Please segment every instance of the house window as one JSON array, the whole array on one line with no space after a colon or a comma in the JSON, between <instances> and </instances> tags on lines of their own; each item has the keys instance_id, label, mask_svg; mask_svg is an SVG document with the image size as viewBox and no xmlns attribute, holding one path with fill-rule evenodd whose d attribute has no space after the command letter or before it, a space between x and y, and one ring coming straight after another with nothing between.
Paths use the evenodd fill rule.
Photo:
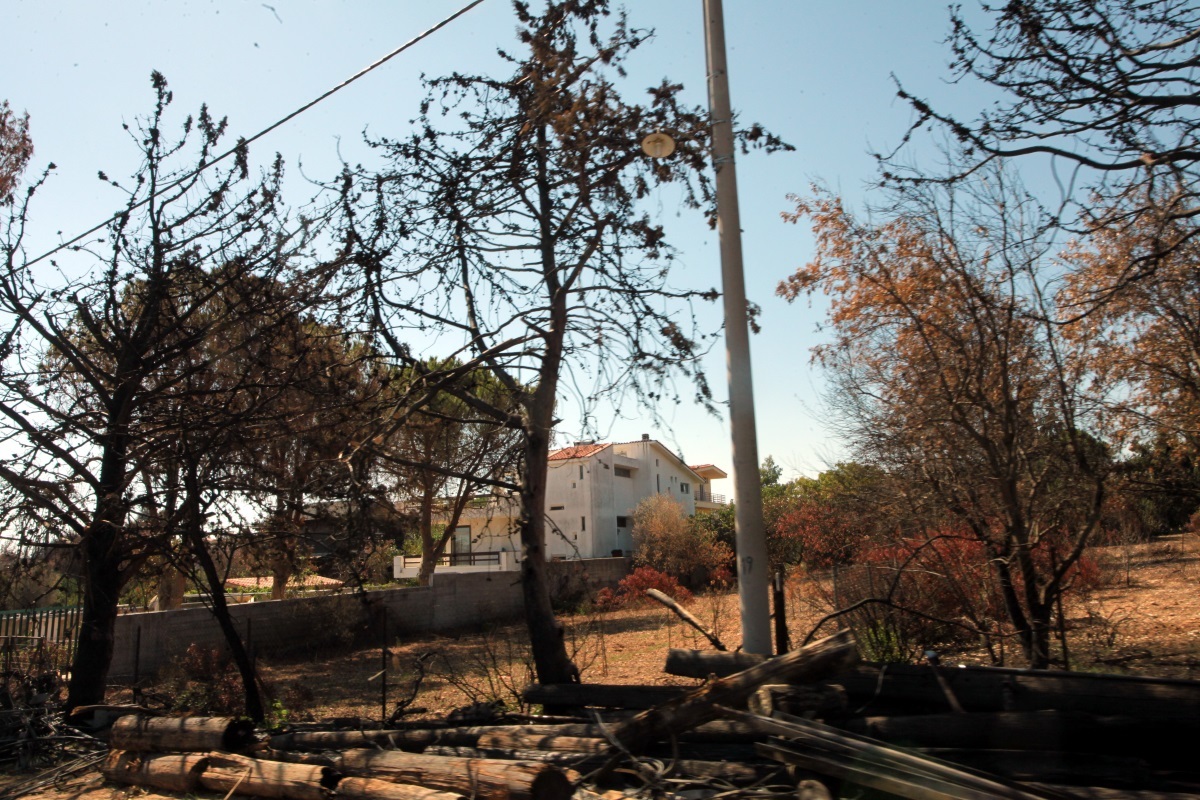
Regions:
<instances>
[{"instance_id":1,"label":"house window","mask_svg":"<svg viewBox=\"0 0 1200 800\"><path fill-rule=\"evenodd\" d=\"M586 531L586 517L581 517L581 531Z\"/></svg>"},{"instance_id":2,"label":"house window","mask_svg":"<svg viewBox=\"0 0 1200 800\"><path fill-rule=\"evenodd\" d=\"M681 493L686 494L690 494L690 487L689 483L685 482L680 482L680 489Z\"/></svg>"},{"instance_id":3,"label":"house window","mask_svg":"<svg viewBox=\"0 0 1200 800\"><path fill-rule=\"evenodd\" d=\"M584 476L584 468L582 464L579 467L579 479L582 480Z\"/></svg>"},{"instance_id":4,"label":"house window","mask_svg":"<svg viewBox=\"0 0 1200 800\"><path fill-rule=\"evenodd\" d=\"M565 505L554 505L550 507L551 512L552 511L560 511L565 509Z\"/></svg>"},{"instance_id":5,"label":"house window","mask_svg":"<svg viewBox=\"0 0 1200 800\"><path fill-rule=\"evenodd\" d=\"M618 466L614 467L614 473L615 477L630 478L632 477L632 472L629 468Z\"/></svg>"},{"instance_id":6,"label":"house window","mask_svg":"<svg viewBox=\"0 0 1200 800\"><path fill-rule=\"evenodd\" d=\"M661 476L656 473L656 492L661 493Z\"/></svg>"},{"instance_id":7,"label":"house window","mask_svg":"<svg viewBox=\"0 0 1200 800\"><path fill-rule=\"evenodd\" d=\"M616 519L618 528L628 528L628 516L618 516Z\"/></svg>"}]
</instances>

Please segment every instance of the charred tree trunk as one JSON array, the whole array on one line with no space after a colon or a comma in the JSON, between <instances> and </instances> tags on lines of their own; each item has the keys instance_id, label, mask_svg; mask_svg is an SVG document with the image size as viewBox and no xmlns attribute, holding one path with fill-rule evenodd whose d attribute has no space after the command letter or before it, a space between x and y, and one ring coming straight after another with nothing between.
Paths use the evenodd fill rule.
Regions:
<instances>
[{"instance_id":1,"label":"charred tree trunk","mask_svg":"<svg viewBox=\"0 0 1200 800\"><path fill-rule=\"evenodd\" d=\"M185 534L194 558L201 570L209 589L210 609L220 628L242 680L246 715L256 722L261 722L266 716L259 687L256 668L231 616L221 576L206 543L202 527L196 464L188 464L185 478L187 487Z\"/></svg>"},{"instance_id":2,"label":"charred tree trunk","mask_svg":"<svg viewBox=\"0 0 1200 800\"><path fill-rule=\"evenodd\" d=\"M429 586L437 561L444 550L447 539L444 535L440 543L435 543L432 530L433 495L431 489L425 488L422 493L419 522L421 543L421 554L422 558L418 574L418 584L422 586Z\"/></svg>"},{"instance_id":3,"label":"charred tree trunk","mask_svg":"<svg viewBox=\"0 0 1200 800\"><path fill-rule=\"evenodd\" d=\"M118 526L106 520L101 512L84 534L82 545L84 573L83 609L78 641L72 665L65 711L69 713L78 706L102 704L105 698L108 671L113 657L115 624L121 583L121 561L118 551Z\"/></svg>"},{"instance_id":4,"label":"charred tree trunk","mask_svg":"<svg viewBox=\"0 0 1200 800\"><path fill-rule=\"evenodd\" d=\"M522 507L520 525L522 547L521 578L526 621L538 680L543 684L580 683L579 671L567 653L563 627L554 614L549 587L545 534L546 530L544 514L549 437L547 429L529 432L526 448L525 475L521 490Z\"/></svg>"},{"instance_id":5,"label":"charred tree trunk","mask_svg":"<svg viewBox=\"0 0 1200 800\"><path fill-rule=\"evenodd\" d=\"M103 704L105 697L108 673L114 649L114 636L120 590L123 584L124 553L121 537L127 511L123 501L128 460L128 415L126 399L132 395L132 389L115 395L104 447L95 513L80 541L84 574L84 594L79 636L72 664L65 710L68 714L79 705Z\"/></svg>"},{"instance_id":6,"label":"charred tree trunk","mask_svg":"<svg viewBox=\"0 0 1200 800\"><path fill-rule=\"evenodd\" d=\"M545 349L539 368L538 383L527 403L525 425L525 472L521 490L522 507L520 528L523 553L521 568L524 606L538 680L542 683L580 683L579 671L567 653L563 629L554 613L550 596L546 552L545 502L549 451L559 377L563 362L563 350L568 319L567 304L569 287L564 286L555 251L555 239L552 227L553 208L547 162L548 136L545 124L538 121L534 153L537 173L539 242L542 274L550 298L549 325L542 333Z\"/></svg>"}]
</instances>

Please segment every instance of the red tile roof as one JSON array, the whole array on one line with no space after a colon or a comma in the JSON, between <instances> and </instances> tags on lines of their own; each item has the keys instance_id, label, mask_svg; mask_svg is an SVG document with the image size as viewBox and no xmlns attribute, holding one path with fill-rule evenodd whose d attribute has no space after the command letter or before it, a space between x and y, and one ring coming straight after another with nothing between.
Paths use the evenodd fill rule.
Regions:
<instances>
[{"instance_id":1,"label":"red tile roof","mask_svg":"<svg viewBox=\"0 0 1200 800\"><path fill-rule=\"evenodd\" d=\"M602 450L611 446L608 442L599 444L577 445L560 449L556 451L551 452L548 457L549 460L565 460L588 457Z\"/></svg>"}]
</instances>

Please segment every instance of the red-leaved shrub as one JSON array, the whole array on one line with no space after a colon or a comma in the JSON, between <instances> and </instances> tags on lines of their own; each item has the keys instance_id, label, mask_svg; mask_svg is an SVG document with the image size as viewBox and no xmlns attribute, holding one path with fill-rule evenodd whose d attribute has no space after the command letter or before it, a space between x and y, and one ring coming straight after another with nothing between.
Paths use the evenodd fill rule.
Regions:
<instances>
[{"instance_id":1,"label":"red-leaved shrub","mask_svg":"<svg viewBox=\"0 0 1200 800\"><path fill-rule=\"evenodd\" d=\"M639 567L621 581L616 592L606 587L598 591L593 601L597 610L608 611L623 607L634 607L644 604L647 600L646 591L652 588L660 591L681 603L689 602L693 597L692 593L671 576L649 567Z\"/></svg>"}]
</instances>

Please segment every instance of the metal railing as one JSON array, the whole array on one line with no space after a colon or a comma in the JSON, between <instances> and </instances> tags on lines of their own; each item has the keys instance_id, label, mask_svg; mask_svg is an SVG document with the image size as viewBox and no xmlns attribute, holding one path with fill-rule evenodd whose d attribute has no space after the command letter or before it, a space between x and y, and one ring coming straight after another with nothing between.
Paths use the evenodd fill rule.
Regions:
<instances>
[{"instance_id":1,"label":"metal railing","mask_svg":"<svg viewBox=\"0 0 1200 800\"><path fill-rule=\"evenodd\" d=\"M54 671L63 672L69 670L77 642L82 611L81 607L54 607L0 612L0 667L6 676L16 674L35 675Z\"/></svg>"},{"instance_id":2,"label":"metal railing","mask_svg":"<svg viewBox=\"0 0 1200 800\"><path fill-rule=\"evenodd\" d=\"M713 492L698 488L695 493L695 498L697 501L708 502L721 505L727 505L727 500L726 495Z\"/></svg>"},{"instance_id":3,"label":"metal railing","mask_svg":"<svg viewBox=\"0 0 1200 800\"><path fill-rule=\"evenodd\" d=\"M498 567L501 563L501 551L479 551L477 552L458 553L443 555L436 563L436 567L481 566L493 565ZM403 560L403 568L419 567L422 560L420 556L405 556Z\"/></svg>"}]
</instances>

